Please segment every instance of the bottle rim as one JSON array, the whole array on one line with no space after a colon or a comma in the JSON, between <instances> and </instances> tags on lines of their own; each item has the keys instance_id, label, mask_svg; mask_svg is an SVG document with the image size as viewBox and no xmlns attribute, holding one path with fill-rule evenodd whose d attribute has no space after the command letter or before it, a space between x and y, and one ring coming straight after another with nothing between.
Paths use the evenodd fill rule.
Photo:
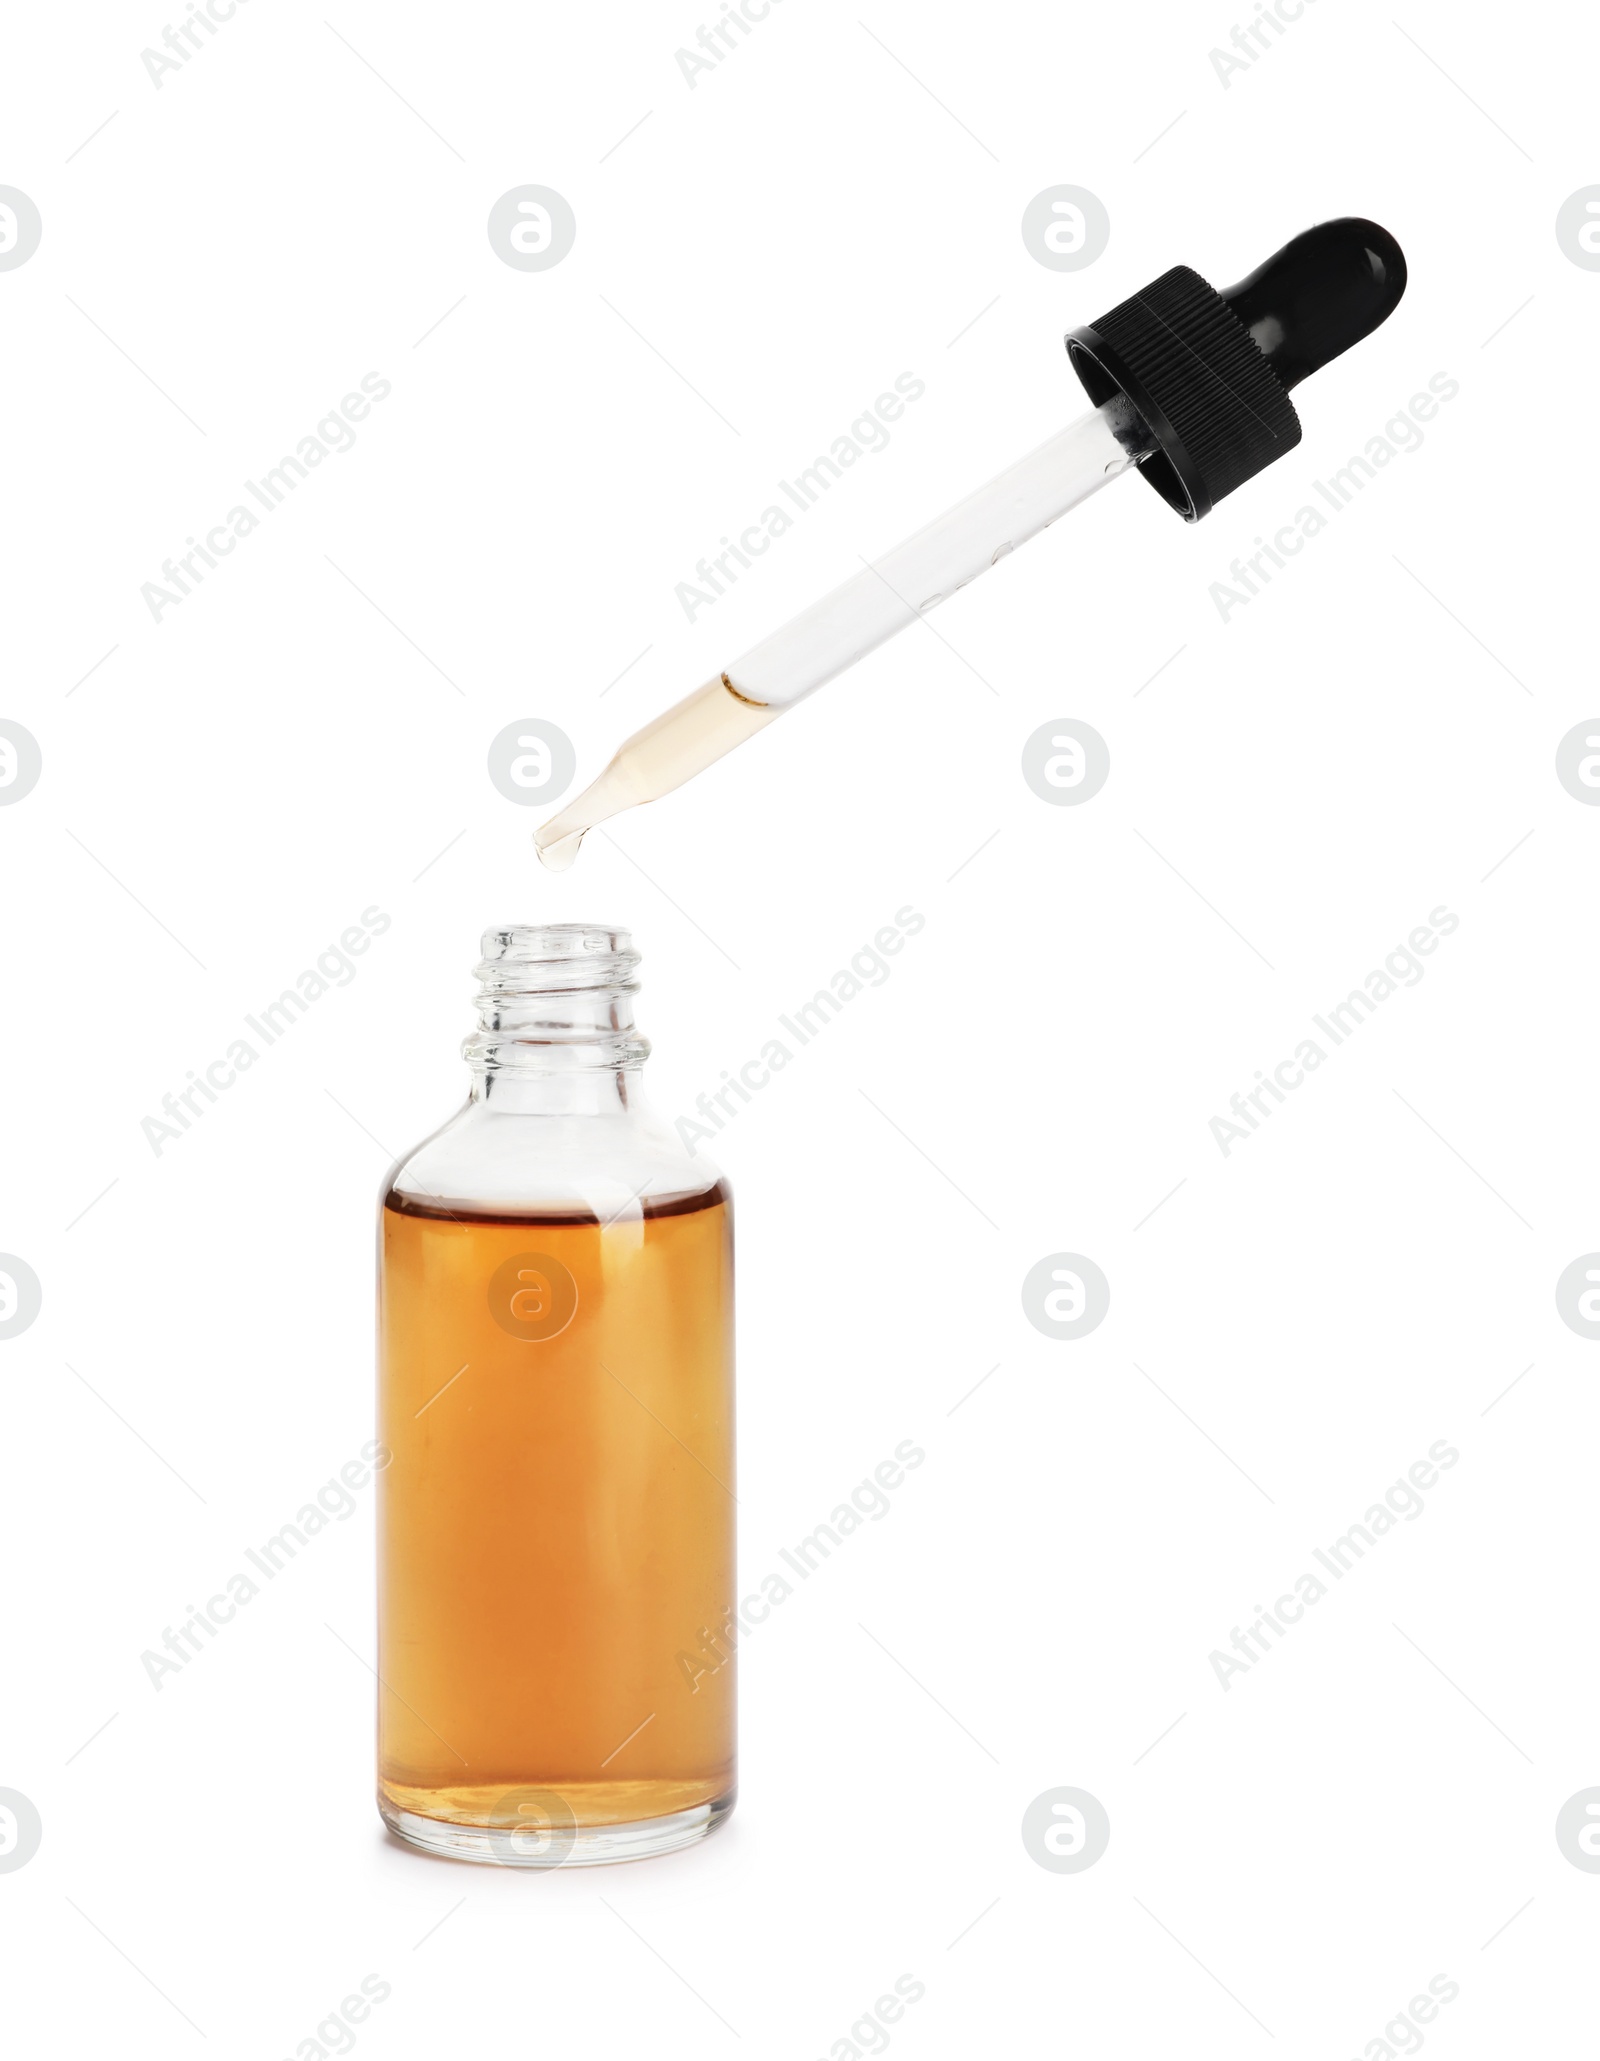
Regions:
<instances>
[{"instance_id":1,"label":"bottle rim","mask_svg":"<svg viewBox=\"0 0 1600 2061\"><path fill-rule=\"evenodd\" d=\"M602 924L546 923L495 925L481 935L481 958L476 966L478 1029L463 1042L462 1054L477 1071L488 1072L551 1073L641 1068L651 1045L634 1027L632 998L639 990L635 975L641 960L626 929Z\"/></svg>"}]
</instances>

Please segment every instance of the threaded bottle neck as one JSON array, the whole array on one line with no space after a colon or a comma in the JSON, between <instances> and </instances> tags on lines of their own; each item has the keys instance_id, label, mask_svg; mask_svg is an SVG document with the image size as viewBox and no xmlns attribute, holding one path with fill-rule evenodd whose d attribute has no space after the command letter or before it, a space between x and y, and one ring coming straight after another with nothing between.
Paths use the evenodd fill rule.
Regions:
<instances>
[{"instance_id":1,"label":"threaded bottle neck","mask_svg":"<svg viewBox=\"0 0 1600 2061\"><path fill-rule=\"evenodd\" d=\"M462 1051L477 1076L513 1074L523 1076L610 1073L641 1068L651 1046L634 1028L633 999L639 988L634 976L640 960L627 931L582 923L498 926L483 933L481 959L476 968L478 1029L463 1042Z\"/></svg>"}]
</instances>

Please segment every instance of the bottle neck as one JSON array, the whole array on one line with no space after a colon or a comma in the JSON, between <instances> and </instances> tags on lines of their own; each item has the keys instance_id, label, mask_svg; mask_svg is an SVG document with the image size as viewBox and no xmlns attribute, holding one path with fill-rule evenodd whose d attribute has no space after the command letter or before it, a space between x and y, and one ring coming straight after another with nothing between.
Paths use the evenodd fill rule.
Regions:
<instances>
[{"instance_id":1,"label":"bottle neck","mask_svg":"<svg viewBox=\"0 0 1600 2061\"><path fill-rule=\"evenodd\" d=\"M567 924L505 927L485 932L478 966L477 1029L461 1047L472 1070L471 1102L504 1114L619 1116L630 1114L639 1106L641 1068L651 1048L635 1027L633 1007L639 958L624 930Z\"/></svg>"},{"instance_id":2,"label":"bottle neck","mask_svg":"<svg viewBox=\"0 0 1600 2061\"><path fill-rule=\"evenodd\" d=\"M642 1101L642 1081L638 1069L602 1073L545 1075L473 1068L468 1101L498 1114L554 1116L626 1117L637 1112Z\"/></svg>"}]
</instances>

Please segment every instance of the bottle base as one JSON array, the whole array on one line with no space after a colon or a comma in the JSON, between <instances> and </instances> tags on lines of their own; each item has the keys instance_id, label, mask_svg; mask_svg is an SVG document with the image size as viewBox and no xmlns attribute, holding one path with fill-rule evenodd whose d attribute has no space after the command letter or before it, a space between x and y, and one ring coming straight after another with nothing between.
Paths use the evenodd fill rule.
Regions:
<instances>
[{"instance_id":1,"label":"bottle base","mask_svg":"<svg viewBox=\"0 0 1600 2061\"><path fill-rule=\"evenodd\" d=\"M671 1814L623 1822L579 1824L559 1809L498 1822L462 1823L426 1815L402 1808L380 1793L377 1806L385 1824L402 1842L437 1857L504 1866L545 1869L610 1864L655 1857L699 1842L725 1822L734 1807L736 1790ZM525 1792L531 1796L550 1792Z\"/></svg>"}]
</instances>

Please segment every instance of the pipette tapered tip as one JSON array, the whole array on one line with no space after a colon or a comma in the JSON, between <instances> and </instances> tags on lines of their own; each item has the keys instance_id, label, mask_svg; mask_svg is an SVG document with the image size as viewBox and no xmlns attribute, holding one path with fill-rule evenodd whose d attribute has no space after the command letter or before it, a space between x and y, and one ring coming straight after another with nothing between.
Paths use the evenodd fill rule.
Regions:
<instances>
[{"instance_id":1,"label":"pipette tapered tip","mask_svg":"<svg viewBox=\"0 0 1600 2061\"><path fill-rule=\"evenodd\" d=\"M536 834L535 845L537 856L547 870L559 873L570 869L582 844L583 834L580 830L556 839L547 844L541 843Z\"/></svg>"}]
</instances>

